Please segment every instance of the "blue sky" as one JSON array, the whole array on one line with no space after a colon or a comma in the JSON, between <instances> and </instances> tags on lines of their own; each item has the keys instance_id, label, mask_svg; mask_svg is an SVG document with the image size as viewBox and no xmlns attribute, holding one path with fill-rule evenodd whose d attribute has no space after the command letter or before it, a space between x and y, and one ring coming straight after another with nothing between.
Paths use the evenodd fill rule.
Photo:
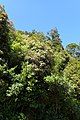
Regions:
<instances>
[{"instance_id":1,"label":"blue sky","mask_svg":"<svg viewBox=\"0 0 80 120\"><path fill-rule=\"evenodd\" d=\"M12 20L16 29L31 31L31 30L35 29L42 32L46 33L50 31L51 28L57 27L58 31L59 31L60 37L64 46L65 46L69 43L74 42L79 43L80 41L80 0L0 0L0 4L2 4L4 5L7 12L9 16L10 20Z\"/></svg>"}]
</instances>

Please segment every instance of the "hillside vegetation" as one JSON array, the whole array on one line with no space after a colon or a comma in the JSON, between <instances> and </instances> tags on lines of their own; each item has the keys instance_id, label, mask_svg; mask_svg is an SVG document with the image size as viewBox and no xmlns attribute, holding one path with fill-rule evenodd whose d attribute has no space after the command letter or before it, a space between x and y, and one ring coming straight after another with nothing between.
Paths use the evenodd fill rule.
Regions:
<instances>
[{"instance_id":1,"label":"hillside vegetation","mask_svg":"<svg viewBox=\"0 0 80 120\"><path fill-rule=\"evenodd\" d=\"M15 29L12 22L10 21L6 12L5 11L3 6L0 6L0 120L80 120L80 44L72 43L71 43L64 48L62 45L62 43L58 33L58 29L52 29L48 35L44 35L43 33L33 30L32 32L16 30Z\"/></svg>"}]
</instances>

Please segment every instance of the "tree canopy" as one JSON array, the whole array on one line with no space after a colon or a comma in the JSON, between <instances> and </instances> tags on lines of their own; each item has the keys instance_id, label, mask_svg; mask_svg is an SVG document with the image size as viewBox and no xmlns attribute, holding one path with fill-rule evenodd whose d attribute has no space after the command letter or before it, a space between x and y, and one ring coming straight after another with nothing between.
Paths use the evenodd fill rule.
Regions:
<instances>
[{"instance_id":1,"label":"tree canopy","mask_svg":"<svg viewBox=\"0 0 80 120\"><path fill-rule=\"evenodd\" d=\"M4 6L0 6L0 120L80 120L80 44L72 43L71 43L64 48L57 29L52 29L50 33L46 36L44 33L38 32L34 30L32 32L16 30L14 27L13 23L10 21L6 12L4 9Z\"/></svg>"}]
</instances>

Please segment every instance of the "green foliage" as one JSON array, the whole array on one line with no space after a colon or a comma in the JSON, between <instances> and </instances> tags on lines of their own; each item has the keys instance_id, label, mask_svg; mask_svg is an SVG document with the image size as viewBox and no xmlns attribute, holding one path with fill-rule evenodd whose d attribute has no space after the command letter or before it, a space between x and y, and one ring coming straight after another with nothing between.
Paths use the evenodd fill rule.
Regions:
<instances>
[{"instance_id":1,"label":"green foliage","mask_svg":"<svg viewBox=\"0 0 80 120\"><path fill-rule=\"evenodd\" d=\"M72 58L65 69L64 70L64 74L68 79L74 83L75 94L74 94L76 98L80 100L80 85L79 87L80 81L80 61L76 60L78 59Z\"/></svg>"},{"instance_id":2,"label":"green foliage","mask_svg":"<svg viewBox=\"0 0 80 120\"><path fill-rule=\"evenodd\" d=\"M53 50L59 51L63 49L64 49L61 43L62 42L59 36L57 28L52 28L54 29L51 29L50 33L49 33L51 37L50 40L51 38L53 48L55 49Z\"/></svg>"},{"instance_id":3,"label":"green foliage","mask_svg":"<svg viewBox=\"0 0 80 120\"><path fill-rule=\"evenodd\" d=\"M54 54L54 60L55 64L54 69L56 74L59 73L57 74L61 74L67 65L69 61L70 57L68 53L64 50L62 50L59 52L56 51Z\"/></svg>"},{"instance_id":4,"label":"green foliage","mask_svg":"<svg viewBox=\"0 0 80 120\"><path fill-rule=\"evenodd\" d=\"M46 36L42 33L38 32L34 30L31 32L16 30L15 29L12 23L8 18L8 16L5 11L4 7L0 6L0 120L80 120L80 58L80 45L74 44L72 43L67 46L65 50L64 49L61 43L61 42L57 29L52 29L48 36Z\"/></svg>"},{"instance_id":5,"label":"green foliage","mask_svg":"<svg viewBox=\"0 0 80 120\"><path fill-rule=\"evenodd\" d=\"M71 53L71 55L79 60L80 60L80 45L79 45L75 43L72 43L66 46L66 50L67 50L70 55Z\"/></svg>"}]
</instances>

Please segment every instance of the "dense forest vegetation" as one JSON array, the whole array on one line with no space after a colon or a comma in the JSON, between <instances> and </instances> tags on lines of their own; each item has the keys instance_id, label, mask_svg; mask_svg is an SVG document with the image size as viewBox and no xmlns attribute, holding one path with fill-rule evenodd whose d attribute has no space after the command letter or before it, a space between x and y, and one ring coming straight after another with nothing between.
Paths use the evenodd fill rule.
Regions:
<instances>
[{"instance_id":1,"label":"dense forest vegetation","mask_svg":"<svg viewBox=\"0 0 80 120\"><path fill-rule=\"evenodd\" d=\"M13 23L9 20L7 13L5 11L3 6L0 6L0 120L80 120L80 44L72 43L71 43L64 48L62 44L61 40L59 36L58 31L56 28L51 30L46 36L42 33L34 30L31 32L25 31L15 30Z\"/></svg>"}]
</instances>

